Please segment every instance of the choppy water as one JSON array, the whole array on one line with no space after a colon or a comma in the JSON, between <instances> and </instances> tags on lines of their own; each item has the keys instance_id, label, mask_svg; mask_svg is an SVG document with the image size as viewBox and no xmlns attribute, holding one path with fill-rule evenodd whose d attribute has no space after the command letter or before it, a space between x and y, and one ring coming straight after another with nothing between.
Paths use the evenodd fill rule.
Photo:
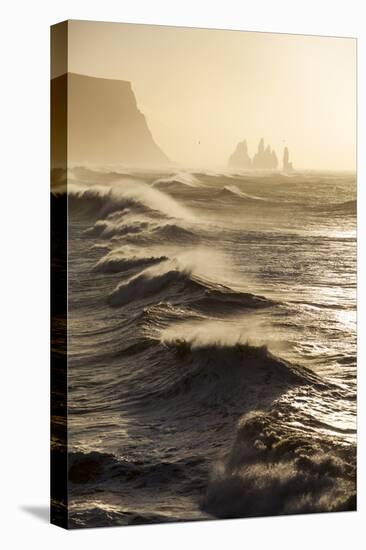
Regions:
<instances>
[{"instance_id":1,"label":"choppy water","mask_svg":"<svg viewBox=\"0 0 366 550\"><path fill-rule=\"evenodd\" d=\"M69 458L70 523L75 527L355 509L356 377L356 178L351 174L307 173L290 176L266 173L235 174L195 173L161 174L122 174L75 169L69 175Z\"/></svg>"}]
</instances>

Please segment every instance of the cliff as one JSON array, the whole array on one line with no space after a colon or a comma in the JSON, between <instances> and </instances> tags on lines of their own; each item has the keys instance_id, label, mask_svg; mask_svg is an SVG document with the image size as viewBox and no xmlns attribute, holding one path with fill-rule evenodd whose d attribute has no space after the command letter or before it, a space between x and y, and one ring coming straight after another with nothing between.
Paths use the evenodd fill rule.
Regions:
<instances>
[{"instance_id":1,"label":"cliff","mask_svg":"<svg viewBox=\"0 0 366 550\"><path fill-rule=\"evenodd\" d=\"M139 111L130 82L118 80L91 77L72 73L55 78L51 82L51 97L56 100L53 104L57 104L57 99L65 88L65 79L67 79L68 93L67 102L68 138L67 155L68 163L84 165L102 165L114 164L138 168L157 168L169 166L171 162L155 142L143 114ZM62 125L64 118L56 116L52 132L56 149L51 152L54 159L58 157L57 148L57 135L62 134Z\"/></svg>"}]
</instances>

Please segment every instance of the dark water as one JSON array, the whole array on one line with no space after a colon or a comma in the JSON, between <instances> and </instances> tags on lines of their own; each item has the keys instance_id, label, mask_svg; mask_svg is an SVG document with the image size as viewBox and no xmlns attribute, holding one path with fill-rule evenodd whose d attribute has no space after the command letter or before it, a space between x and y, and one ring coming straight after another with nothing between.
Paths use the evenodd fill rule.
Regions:
<instances>
[{"instance_id":1,"label":"dark water","mask_svg":"<svg viewBox=\"0 0 366 550\"><path fill-rule=\"evenodd\" d=\"M73 527L342 510L355 510L356 364L356 188L354 175L325 173L224 175L211 173L151 174L119 174L75 169L69 175L69 438L70 522Z\"/></svg>"}]
</instances>

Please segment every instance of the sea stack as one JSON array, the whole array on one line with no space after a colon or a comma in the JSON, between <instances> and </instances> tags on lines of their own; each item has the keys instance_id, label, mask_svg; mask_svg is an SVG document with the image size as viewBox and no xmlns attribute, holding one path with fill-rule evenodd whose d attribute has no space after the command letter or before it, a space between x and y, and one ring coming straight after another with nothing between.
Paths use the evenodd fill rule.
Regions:
<instances>
[{"instance_id":1,"label":"sea stack","mask_svg":"<svg viewBox=\"0 0 366 550\"><path fill-rule=\"evenodd\" d=\"M277 155L274 149L272 149L270 145L265 146L264 140L262 137L258 146L258 150L252 161L248 153L248 149L246 140L239 142L235 150L229 158L228 163L228 167L231 168L246 170L251 169L277 169L278 165L278 160Z\"/></svg>"},{"instance_id":2,"label":"sea stack","mask_svg":"<svg viewBox=\"0 0 366 550\"><path fill-rule=\"evenodd\" d=\"M233 153L230 157L228 163L228 168L246 169L250 169L252 165L251 158L249 157L247 144L246 140L238 143L237 147Z\"/></svg>"},{"instance_id":3,"label":"sea stack","mask_svg":"<svg viewBox=\"0 0 366 550\"><path fill-rule=\"evenodd\" d=\"M253 159L252 166L256 169L277 169L278 165L278 161L277 156L275 151L271 149L269 144L265 149L264 143L264 139L262 138L259 143L257 152Z\"/></svg>"},{"instance_id":4,"label":"sea stack","mask_svg":"<svg viewBox=\"0 0 366 550\"><path fill-rule=\"evenodd\" d=\"M288 147L285 147L284 149L283 160L283 172L286 173L292 173L294 169L293 166L292 162L289 162L289 152Z\"/></svg>"}]
</instances>

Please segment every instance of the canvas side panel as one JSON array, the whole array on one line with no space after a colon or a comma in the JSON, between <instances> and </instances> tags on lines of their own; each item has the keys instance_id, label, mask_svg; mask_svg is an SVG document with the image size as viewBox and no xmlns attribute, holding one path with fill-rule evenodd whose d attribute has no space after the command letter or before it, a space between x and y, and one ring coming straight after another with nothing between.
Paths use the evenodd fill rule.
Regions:
<instances>
[{"instance_id":1,"label":"canvas side panel","mask_svg":"<svg viewBox=\"0 0 366 550\"><path fill-rule=\"evenodd\" d=\"M64 22L51 27L51 217L51 523L67 528L68 520L67 454L67 233L67 139L67 45L68 23Z\"/></svg>"}]
</instances>

